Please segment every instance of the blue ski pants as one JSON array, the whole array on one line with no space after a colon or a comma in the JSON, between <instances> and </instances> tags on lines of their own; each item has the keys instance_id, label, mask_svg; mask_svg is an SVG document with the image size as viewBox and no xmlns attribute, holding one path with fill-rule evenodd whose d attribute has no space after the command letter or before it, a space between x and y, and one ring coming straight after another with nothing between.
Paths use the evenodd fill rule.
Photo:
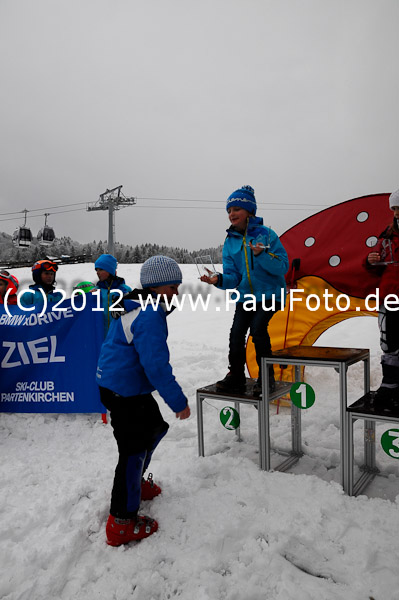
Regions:
<instances>
[{"instance_id":1,"label":"blue ski pants","mask_svg":"<svg viewBox=\"0 0 399 600\"><path fill-rule=\"evenodd\" d=\"M164 421L156 401L151 394L123 397L106 388L100 387L100 393L101 401L110 412L111 424L118 448L119 458L116 468L111 498L110 514L115 517L124 519L135 518L139 509L141 497L141 483L143 475L150 463L153 452L167 432L169 425Z\"/></svg>"}]
</instances>

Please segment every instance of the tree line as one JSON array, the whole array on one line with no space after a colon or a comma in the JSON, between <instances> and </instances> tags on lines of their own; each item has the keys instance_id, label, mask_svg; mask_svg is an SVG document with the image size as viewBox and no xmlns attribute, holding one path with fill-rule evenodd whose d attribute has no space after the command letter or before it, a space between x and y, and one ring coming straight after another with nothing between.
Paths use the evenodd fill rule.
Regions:
<instances>
[{"instance_id":1,"label":"tree line","mask_svg":"<svg viewBox=\"0 0 399 600\"><path fill-rule=\"evenodd\" d=\"M4 233L0 233L0 261L7 262L18 262L23 261L32 263L43 258L60 258L64 256L73 256L85 254L94 262L100 255L107 252L107 241L94 241L82 244L73 240L69 237L57 238L50 246L41 246L35 238L30 246L26 248L19 248L13 245L11 235ZM195 251L189 251L183 248L147 243L133 246L116 242L114 254L119 263L142 263L150 257L159 254L173 258L180 264L189 264L194 263L197 256L211 255L215 264L222 262L222 245L215 248L206 248Z\"/></svg>"}]
</instances>

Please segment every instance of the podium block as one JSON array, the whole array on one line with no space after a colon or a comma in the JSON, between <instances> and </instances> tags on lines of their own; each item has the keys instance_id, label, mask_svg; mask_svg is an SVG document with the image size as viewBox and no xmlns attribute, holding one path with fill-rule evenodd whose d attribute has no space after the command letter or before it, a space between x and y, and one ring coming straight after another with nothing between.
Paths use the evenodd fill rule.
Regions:
<instances>
[{"instance_id":1,"label":"podium block","mask_svg":"<svg viewBox=\"0 0 399 600\"><path fill-rule=\"evenodd\" d=\"M301 382L301 367L312 366L317 366L334 368L339 373L338 409L340 417L340 446L341 482L344 489L348 494L353 484L353 475L350 466L353 462L353 451L349 461L350 450L349 446L351 438L348 432L350 424L347 408L347 373L349 366L363 360L364 370L363 385L365 394L369 393L370 369L370 358L368 349L302 346L294 346L275 351L269 356L262 359L262 394L258 397L253 395L254 380L248 379L245 392L237 394L223 392L217 389L216 384L208 385L197 390L197 419L199 456L205 456L204 441L203 403L206 398L214 400L233 403L238 412L241 404L254 405L258 410L259 465L261 469L268 471L272 470L270 459L271 444L270 439L270 402L283 396L289 392L293 383ZM287 456L274 470L285 471L298 461L302 454L301 409L291 403L291 429L292 447ZM270 394L268 386L268 371L275 364L295 366L295 382L277 382L275 391Z\"/></svg>"},{"instance_id":2,"label":"podium block","mask_svg":"<svg viewBox=\"0 0 399 600\"><path fill-rule=\"evenodd\" d=\"M380 472L376 465L375 452L376 454L375 441L375 427L377 422L391 423L399 427L399 407L393 407L392 410L386 410L382 411L373 405L373 397L375 392L369 392L347 408L346 414L347 424L346 430L347 440L347 463L346 467L348 472L347 485L345 491L351 496L358 496ZM364 420L364 463L360 468L362 473L356 482L354 479L354 423L358 420Z\"/></svg>"},{"instance_id":3,"label":"podium block","mask_svg":"<svg viewBox=\"0 0 399 600\"><path fill-rule=\"evenodd\" d=\"M258 430L259 452L259 464L261 469L265 470L266 434L266 413L263 395L259 396L254 396L253 392L254 380L247 378L245 392L236 394L223 392L217 389L216 384L206 386L197 390L196 396L197 414L198 441L199 455L205 456L204 436L203 413L203 403L206 398L218 401L233 403L236 410L240 413L240 404L254 405L258 411ZM278 382L276 385L276 391L271 394L269 400L272 401L284 395L289 391L291 384L286 385L286 382Z\"/></svg>"}]
</instances>

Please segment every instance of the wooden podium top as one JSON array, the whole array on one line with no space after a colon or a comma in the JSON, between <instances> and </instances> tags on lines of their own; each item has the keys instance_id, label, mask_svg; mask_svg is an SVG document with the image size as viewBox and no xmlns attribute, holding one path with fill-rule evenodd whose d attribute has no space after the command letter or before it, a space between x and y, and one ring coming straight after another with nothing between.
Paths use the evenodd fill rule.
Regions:
<instances>
[{"instance_id":1,"label":"wooden podium top","mask_svg":"<svg viewBox=\"0 0 399 600\"><path fill-rule=\"evenodd\" d=\"M393 420L399 421L399 406L393 402L390 408L381 409L381 407L374 403L374 399L375 391L370 391L354 403L347 407L348 412L356 413L365 416L380 416L383 418L389 418Z\"/></svg>"},{"instance_id":2,"label":"wooden podium top","mask_svg":"<svg viewBox=\"0 0 399 600\"><path fill-rule=\"evenodd\" d=\"M253 388L256 382L254 379L246 378L246 384L245 389L241 392L234 392L223 390L218 389L215 383L199 388L196 392L203 393L209 393L216 396L228 396L234 398L246 397L250 398L254 398L253 392Z\"/></svg>"},{"instance_id":3,"label":"wooden podium top","mask_svg":"<svg viewBox=\"0 0 399 600\"><path fill-rule=\"evenodd\" d=\"M232 400L237 399L257 400L258 401L262 399L259 395L255 396L253 392L253 388L256 382L254 379L246 378L246 385L244 391L240 392L233 392L219 389L216 387L216 383L198 388L197 393L216 397L231 398ZM269 398L274 399L282 396L283 394L288 393L292 385L292 382L280 381L276 381L276 388L274 392L270 393Z\"/></svg>"},{"instance_id":4,"label":"wooden podium top","mask_svg":"<svg viewBox=\"0 0 399 600\"><path fill-rule=\"evenodd\" d=\"M339 362L346 363L351 363L366 359L369 357L369 349L351 348L320 347L314 346L306 346L299 345L295 346L273 351L272 357L277 363L279 359L295 359L295 361L310 361L310 362L314 360L327 363L331 362L335 363Z\"/></svg>"}]
</instances>

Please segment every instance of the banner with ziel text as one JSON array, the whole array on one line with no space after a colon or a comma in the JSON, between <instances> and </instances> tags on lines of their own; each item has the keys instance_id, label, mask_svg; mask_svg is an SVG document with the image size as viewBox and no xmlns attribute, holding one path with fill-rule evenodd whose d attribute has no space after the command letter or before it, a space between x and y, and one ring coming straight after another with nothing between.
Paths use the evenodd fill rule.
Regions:
<instances>
[{"instance_id":1,"label":"banner with ziel text","mask_svg":"<svg viewBox=\"0 0 399 600\"><path fill-rule=\"evenodd\" d=\"M16 306L0 307L0 358L1 372L0 395L0 412L48 412L55 413L106 412L100 401L98 387L95 381L96 366L103 338L103 313L95 310L95 300L89 293L80 304L66 300L62 303L61 308L44 312L22 310Z\"/></svg>"}]
</instances>

